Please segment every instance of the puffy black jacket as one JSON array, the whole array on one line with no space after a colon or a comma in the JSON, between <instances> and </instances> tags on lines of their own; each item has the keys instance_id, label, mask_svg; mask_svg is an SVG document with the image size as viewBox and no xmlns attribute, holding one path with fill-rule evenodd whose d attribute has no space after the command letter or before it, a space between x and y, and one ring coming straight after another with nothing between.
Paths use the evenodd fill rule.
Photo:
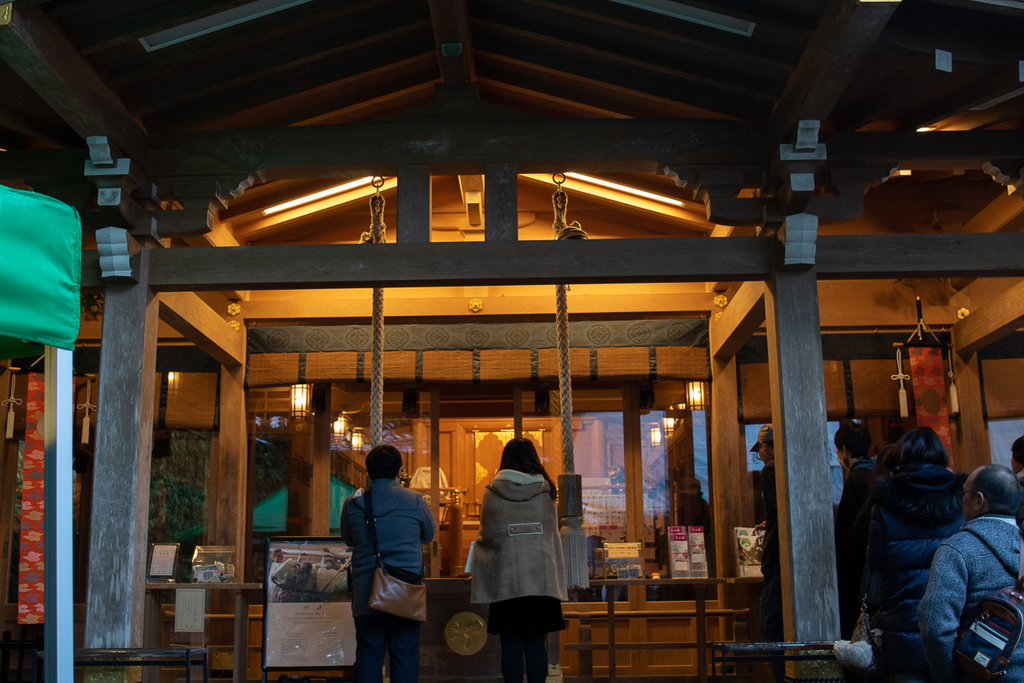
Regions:
<instances>
[{"instance_id":1,"label":"puffy black jacket","mask_svg":"<svg viewBox=\"0 0 1024 683\"><path fill-rule=\"evenodd\" d=\"M940 466L927 464L909 465L875 480L872 491L873 504L867 558L869 568L882 574L881 588L880 625L883 632L883 652L888 673L910 673L928 677L929 669L923 650L917 616L918 606L926 588L933 555L940 544L959 530L964 523L961 500L956 492L961 488L961 477Z\"/></svg>"}]
</instances>

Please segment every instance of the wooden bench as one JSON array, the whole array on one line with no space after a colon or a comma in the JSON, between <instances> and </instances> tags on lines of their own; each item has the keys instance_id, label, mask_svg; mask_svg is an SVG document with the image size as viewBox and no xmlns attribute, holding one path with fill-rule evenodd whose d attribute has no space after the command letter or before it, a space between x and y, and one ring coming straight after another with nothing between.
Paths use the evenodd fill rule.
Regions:
<instances>
[{"instance_id":1,"label":"wooden bench","mask_svg":"<svg viewBox=\"0 0 1024 683\"><path fill-rule=\"evenodd\" d=\"M192 666L202 666L204 683L208 683L208 650L206 646L196 647L135 648L75 648L74 653L74 667L92 667L109 666L126 667L130 666L155 667L170 664L181 664L185 666L185 682L191 683ZM36 673L41 667L45 652L41 651L36 654L36 665L33 675L33 683L38 680Z\"/></svg>"}]
</instances>

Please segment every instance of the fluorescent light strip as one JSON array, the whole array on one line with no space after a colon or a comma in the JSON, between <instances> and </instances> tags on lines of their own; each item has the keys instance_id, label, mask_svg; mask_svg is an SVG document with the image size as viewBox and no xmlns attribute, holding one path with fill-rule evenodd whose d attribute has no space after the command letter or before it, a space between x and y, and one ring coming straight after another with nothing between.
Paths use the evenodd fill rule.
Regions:
<instances>
[{"instance_id":1,"label":"fluorescent light strip","mask_svg":"<svg viewBox=\"0 0 1024 683\"><path fill-rule=\"evenodd\" d=\"M689 6L668 0L609 0L613 2L716 29L748 37L752 35L756 24L722 14Z\"/></svg>"},{"instance_id":2,"label":"fluorescent light strip","mask_svg":"<svg viewBox=\"0 0 1024 683\"><path fill-rule=\"evenodd\" d=\"M332 187L269 207L263 210L262 214L266 216L309 203L362 186L371 184L372 177L365 177L344 184Z\"/></svg>"},{"instance_id":3,"label":"fluorescent light strip","mask_svg":"<svg viewBox=\"0 0 1024 683\"><path fill-rule=\"evenodd\" d=\"M310 2L312 0L257 0L257 1L205 17L139 38L140 42L147 52L151 52L252 20L287 9Z\"/></svg>"},{"instance_id":4,"label":"fluorescent light strip","mask_svg":"<svg viewBox=\"0 0 1024 683\"><path fill-rule=\"evenodd\" d=\"M602 179L573 172L568 172L563 175L585 182L601 186L653 200L672 205L682 207L684 202L676 199L623 185Z\"/></svg>"}]
</instances>

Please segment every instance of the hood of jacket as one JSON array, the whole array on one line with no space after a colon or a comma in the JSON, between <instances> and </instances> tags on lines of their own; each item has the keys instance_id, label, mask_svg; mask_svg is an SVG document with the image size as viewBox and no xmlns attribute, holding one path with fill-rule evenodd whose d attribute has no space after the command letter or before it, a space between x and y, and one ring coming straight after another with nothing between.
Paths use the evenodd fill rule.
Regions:
<instances>
[{"instance_id":1,"label":"hood of jacket","mask_svg":"<svg viewBox=\"0 0 1024 683\"><path fill-rule=\"evenodd\" d=\"M1007 539L1011 534L1018 535L1007 522L997 519L989 515L982 515L965 524L962 530L971 534L980 540L993 554L1011 575L1016 576L1019 570L1019 556L1016 551L1017 547L1013 542L1008 543Z\"/></svg>"},{"instance_id":2,"label":"hood of jacket","mask_svg":"<svg viewBox=\"0 0 1024 683\"><path fill-rule=\"evenodd\" d=\"M541 474L529 474L513 470L499 470L495 475L491 483L486 487L501 497L512 502L520 502L528 500L542 493L547 495L550 490L550 486Z\"/></svg>"},{"instance_id":3,"label":"hood of jacket","mask_svg":"<svg viewBox=\"0 0 1024 683\"><path fill-rule=\"evenodd\" d=\"M966 475L958 475L941 466L929 464L912 464L892 473L878 477L874 483L873 502L900 519L923 526L939 526L952 522L962 515L962 502L957 494Z\"/></svg>"}]
</instances>

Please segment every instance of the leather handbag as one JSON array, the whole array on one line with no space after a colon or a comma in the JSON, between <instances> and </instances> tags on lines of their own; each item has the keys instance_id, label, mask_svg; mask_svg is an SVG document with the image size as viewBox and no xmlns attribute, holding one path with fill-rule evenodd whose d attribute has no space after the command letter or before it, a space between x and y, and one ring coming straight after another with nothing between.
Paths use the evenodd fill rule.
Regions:
<instances>
[{"instance_id":1,"label":"leather handbag","mask_svg":"<svg viewBox=\"0 0 1024 683\"><path fill-rule=\"evenodd\" d=\"M866 594L862 602L861 611L849 641L839 640L834 643L834 654L839 661L847 671L856 675L872 677L885 675L881 631L872 627L871 623L874 617L869 616L867 604L868 597Z\"/></svg>"},{"instance_id":2,"label":"leather handbag","mask_svg":"<svg viewBox=\"0 0 1024 683\"><path fill-rule=\"evenodd\" d=\"M376 565L368 605L375 610L410 620L422 622L427 621L426 606L426 593L423 574L389 566L384 562L380 553L376 530L376 521L373 513L371 491L367 490L364 494L368 532L372 542L376 559Z\"/></svg>"}]
</instances>

